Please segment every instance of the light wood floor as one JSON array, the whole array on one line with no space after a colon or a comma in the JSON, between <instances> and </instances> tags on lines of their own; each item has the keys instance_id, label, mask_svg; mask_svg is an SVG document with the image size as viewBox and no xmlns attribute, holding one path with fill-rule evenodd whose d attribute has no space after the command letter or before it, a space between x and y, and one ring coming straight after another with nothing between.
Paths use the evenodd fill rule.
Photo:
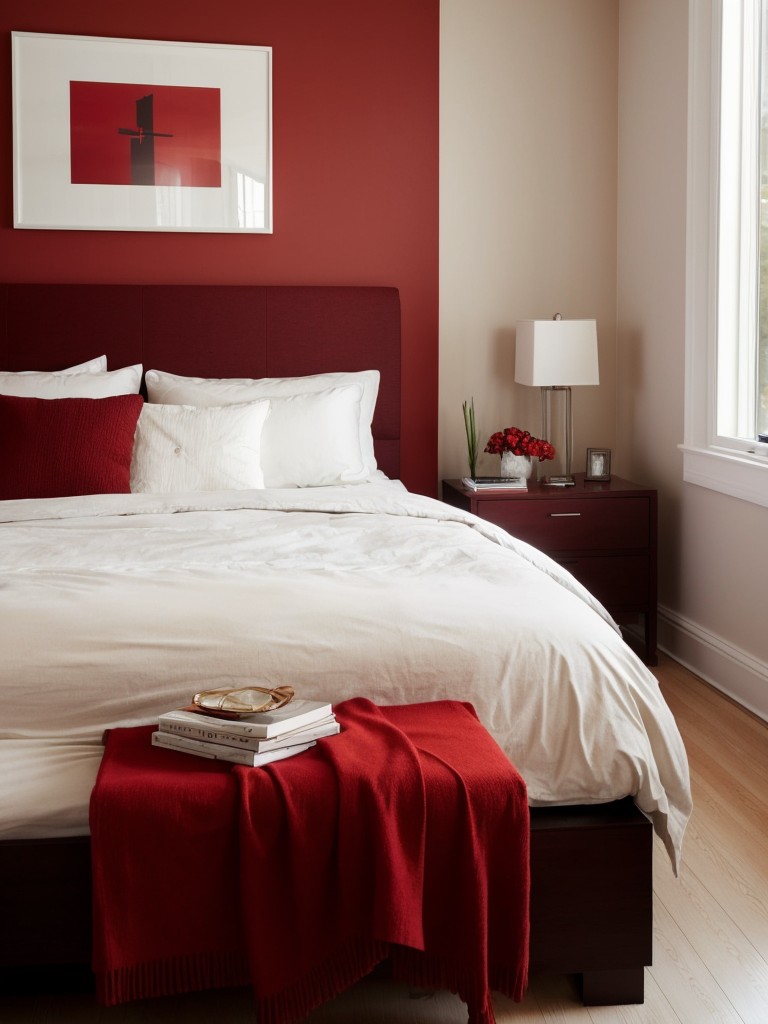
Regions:
<instances>
[{"instance_id":1,"label":"light wood floor","mask_svg":"<svg viewBox=\"0 0 768 1024\"><path fill-rule=\"evenodd\" d=\"M664 657L656 672L669 705L677 718L690 758L695 810L685 840L681 875L676 880L659 841L655 849L654 963L646 972L646 1000L643 1006L586 1008L579 1004L573 978L534 979L521 1005L497 996L495 1003L498 1024L706 1024L768 1024L768 726L718 694L674 662ZM248 993L238 991L148 1002L102 1011L86 996L0 998L0 1021L6 1024L201 1024L213 1021L228 1024L254 1024ZM466 1024L465 1005L448 993L411 992L383 981L366 981L310 1017L309 1024Z\"/></svg>"}]
</instances>

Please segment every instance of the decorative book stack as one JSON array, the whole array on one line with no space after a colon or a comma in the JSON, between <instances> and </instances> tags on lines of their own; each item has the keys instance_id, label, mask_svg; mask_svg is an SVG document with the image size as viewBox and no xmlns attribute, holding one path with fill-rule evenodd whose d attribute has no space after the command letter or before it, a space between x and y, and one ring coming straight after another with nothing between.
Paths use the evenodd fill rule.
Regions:
<instances>
[{"instance_id":1,"label":"decorative book stack","mask_svg":"<svg viewBox=\"0 0 768 1024\"><path fill-rule=\"evenodd\" d=\"M519 491L528 491L527 481L525 477L498 477L482 476L480 477L463 477L462 482L464 486L473 491L488 490Z\"/></svg>"},{"instance_id":2,"label":"decorative book stack","mask_svg":"<svg viewBox=\"0 0 768 1024\"><path fill-rule=\"evenodd\" d=\"M160 715L158 721L159 729L151 735L153 745L181 751L210 759L224 760L255 767L298 754L314 745L317 739L337 734L341 730L329 702L297 699L276 710L262 712L226 719L189 709L173 710Z\"/></svg>"}]
</instances>

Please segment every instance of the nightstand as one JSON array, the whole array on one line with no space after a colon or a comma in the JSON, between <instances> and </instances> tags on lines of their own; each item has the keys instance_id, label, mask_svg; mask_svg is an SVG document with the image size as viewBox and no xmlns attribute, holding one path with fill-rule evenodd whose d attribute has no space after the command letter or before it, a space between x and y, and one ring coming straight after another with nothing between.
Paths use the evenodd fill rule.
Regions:
<instances>
[{"instance_id":1,"label":"nightstand","mask_svg":"<svg viewBox=\"0 0 768 1024\"><path fill-rule=\"evenodd\" d=\"M540 549L569 570L606 608L620 625L641 614L644 620L644 649L641 653L647 665L657 664L657 492L617 477L605 482L587 482L583 474L576 474L574 487L552 487L529 481L528 491L471 491L458 480L443 480L443 500L448 504L473 513Z\"/></svg>"}]
</instances>

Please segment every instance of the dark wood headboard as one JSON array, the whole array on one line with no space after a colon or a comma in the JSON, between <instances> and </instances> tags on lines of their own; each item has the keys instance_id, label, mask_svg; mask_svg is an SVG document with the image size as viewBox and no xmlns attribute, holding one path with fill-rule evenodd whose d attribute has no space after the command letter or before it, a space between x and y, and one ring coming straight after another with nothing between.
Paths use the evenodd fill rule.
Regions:
<instances>
[{"instance_id":1,"label":"dark wood headboard","mask_svg":"<svg viewBox=\"0 0 768 1024\"><path fill-rule=\"evenodd\" d=\"M379 467L392 478L400 476L400 301L396 288L316 286L203 286L42 284L0 284L0 370L56 370L107 353L109 370L132 364L188 375L212 377L280 377L375 368L381 371L381 386L372 428Z\"/></svg>"}]
</instances>

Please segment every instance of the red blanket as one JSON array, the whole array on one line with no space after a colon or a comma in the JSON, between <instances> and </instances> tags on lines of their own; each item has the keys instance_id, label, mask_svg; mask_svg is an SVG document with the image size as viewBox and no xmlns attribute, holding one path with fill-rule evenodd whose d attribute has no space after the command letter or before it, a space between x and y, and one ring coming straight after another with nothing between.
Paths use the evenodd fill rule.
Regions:
<instances>
[{"instance_id":1,"label":"red blanket","mask_svg":"<svg viewBox=\"0 0 768 1024\"><path fill-rule=\"evenodd\" d=\"M529 819L524 782L466 704L451 701L383 708L358 697L334 708L343 732L296 757L254 770L151 747L151 727L111 731L91 803L94 903L94 965L102 1001L109 1005L132 999L231 985L252 983L262 1024L299 1020L358 980L389 956L395 976L411 983L455 991L467 1003L472 1024L492 1022L491 988L521 999L527 980L529 867Z\"/></svg>"}]
</instances>

